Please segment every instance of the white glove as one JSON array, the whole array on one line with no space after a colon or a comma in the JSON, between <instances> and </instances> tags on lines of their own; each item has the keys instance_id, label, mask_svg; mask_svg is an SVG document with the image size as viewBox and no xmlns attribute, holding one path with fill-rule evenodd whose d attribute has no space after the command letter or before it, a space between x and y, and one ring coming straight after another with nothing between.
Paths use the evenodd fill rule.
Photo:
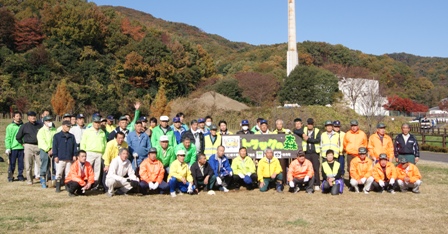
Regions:
<instances>
[{"instance_id":1,"label":"white glove","mask_svg":"<svg viewBox=\"0 0 448 234\"><path fill-rule=\"evenodd\" d=\"M153 182L149 182L148 185L150 190L153 190L154 183Z\"/></svg>"},{"instance_id":2,"label":"white glove","mask_svg":"<svg viewBox=\"0 0 448 234\"><path fill-rule=\"evenodd\" d=\"M238 175L241 179L245 179L243 178L245 177L243 173L239 173Z\"/></svg>"},{"instance_id":3,"label":"white glove","mask_svg":"<svg viewBox=\"0 0 448 234\"><path fill-rule=\"evenodd\" d=\"M378 182L381 187L384 187L385 185L384 181L382 180L381 180Z\"/></svg>"},{"instance_id":4,"label":"white glove","mask_svg":"<svg viewBox=\"0 0 448 234\"><path fill-rule=\"evenodd\" d=\"M392 178L389 183L391 185L393 185L395 183L395 179L393 178Z\"/></svg>"},{"instance_id":5,"label":"white glove","mask_svg":"<svg viewBox=\"0 0 448 234\"><path fill-rule=\"evenodd\" d=\"M250 176L253 174L249 172L245 175Z\"/></svg>"},{"instance_id":6,"label":"white glove","mask_svg":"<svg viewBox=\"0 0 448 234\"><path fill-rule=\"evenodd\" d=\"M11 149L6 149L5 153L9 156L11 153Z\"/></svg>"},{"instance_id":7,"label":"white glove","mask_svg":"<svg viewBox=\"0 0 448 234\"><path fill-rule=\"evenodd\" d=\"M187 193L189 193L189 194L193 192L192 186L191 182L188 187Z\"/></svg>"},{"instance_id":8,"label":"white glove","mask_svg":"<svg viewBox=\"0 0 448 234\"><path fill-rule=\"evenodd\" d=\"M138 154L134 152L133 154L132 154L134 158L137 158L138 156Z\"/></svg>"},{"instance_id":9,"label":"white glove","mask_svg":"<svg viewBox=\"0 0 448 234\"><path fill-rule=\"evenodd\" d=\"M361 180L361 181L363 185L366 181L366 178L364 176Z\"/></svg>"},{"instance_id":10,"label":"white glove","mask_svg":"<svg viewBox=\"0 0 448 234\"><path fill-rule=\"evenodd\" d=\"M156 182L153 184L153 188L154 190L158 188L159 184L160 183Z\"/></svg>"},{"instance_id":11,"label":"white glove","mask_svg":"<svg viewBox=\"0 0 448 234\"><path fill-rule=\"evenodd\" d=\"M233 176L233 172L232 171L228 174L231 176Z\"/></svg>"},{"instance_id":12,"label":"white glove","mask_svg":"<svg viewBox=\"0 0 448 234\"><path fill-rule=\"evenodd\" d=\"M292 181L289 182L289 187L291 187L291 188L295 186L294 182Z\"/></svg>"},{"instance_id":13,"label":"white glove","mask_svg":"<svg viewBox=\"0 0 448 234\"><path fill-rule=\"evenodd\" d=\"M222 179L219 177L217 177L216 181L218 185L221 185L222 183Z\"/></svg>"},{"instance_id":14,"label":"white glove","mask_svg":"<svg viewBox=\"0 0 448 234\"><path fill-rule=\"evenodd\" d=\"M304 181L304 182L308 182L309 180L309 176L305 176Z\"/></svg>"}]
</instances>

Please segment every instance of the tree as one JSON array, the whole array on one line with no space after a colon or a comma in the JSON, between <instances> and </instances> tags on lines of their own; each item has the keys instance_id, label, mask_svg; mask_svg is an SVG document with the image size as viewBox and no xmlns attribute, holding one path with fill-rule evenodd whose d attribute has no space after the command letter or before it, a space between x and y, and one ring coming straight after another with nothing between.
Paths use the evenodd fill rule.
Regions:
<instances>
[{"instance_id":1,"label":"tree","mask_svg":"<svg viewBox=\"0 0 448 234\"><path fill-rule=\"evenodd\" d=\"M150 107L150 111L152 116L156 116L169 115L171 109L166 97L165 91L164 87L160 87L154 100Z\"/></svg>"},{"instance_id":2,"label":"tree","mask_svg":"<svg viewBox=\"0 0 448 234\"><path fill-rule=\"evenodd\" d=\"M445 98L441 100L438 105L440 110L444 110L447 111L448 109L448 98Z\"/></svg>"},{"instance_id":3,"label":"tree","mask_svg":"<svg viewBox=\"0 0 448 234\"><path fill-rule=\"evenodd\" d=\"M407 113L408 114L412 112L427 112L429 108L426 106L422 104L416 102L408 98L403 98L396 95L394 95L387 98L388 102L388 103L384 105L384 108L388 110L398 111L403 113Z\"/></svg>"},{"instance_id":4,"label":"tree","mask_svg":"<svg viewBox=\"0 0 448 234\"><path fill-rule=\"evenodd\" d=\"M27 18L16 23L16 27L14 37L15 44L18 51L25 51L30 49L42 43L45 37L42 31L41 26L39 19L35 18Z\"/></svg>"},{"instance_id":5,"label":"tree","mask_svg":"<svg viewBox=\"0 0 448 234\"><path fill-rule=\"evenodd\" d=\"M221 94L233 99L237 101L243 102L247 101L243 96L242 94L243 90L238 86L238 82L236 79L232 78L226 78L219 81L212 87L214 91Z\"/></svg>"},{"instance_id":6,"label":"tree","mask_svg":"<svg viewBox=\"0 0 448 234\"><path fill-rule=\"evenodd\" d=\"M15 25L15 18L12 12L8 10L4 7L0 7L0 47L5 46L6 46L10 49L13 49L14 45L14 36L13 38L14 33L14 29L13 25Z\"/></svg>"},{"instance_id":7,"label":"tree","mask_svg":"<svg viewBox=\"0 0 448 234\"><path fill-rule=\"evenodd\" d=\"M243 91L242 93L245 98L247 98L256 105L260 106L264 103L271 103L275 100L279 87L279 83L277 78L272 75L268 75L252 72L240 72L236 74L235 73L235 77L238 81L238 85Z\"/></svg>"},{"instance_id":8,"label":"tree","mask_svg":"<svg viewBox=\"0 0 448 234\"><path fill-rule=\"evenodd\" d=\"M323 105L332 104L335 100L335 96L338 92L338 82L337 77L327 70L312 66L309 67L305 66L297 66L286 79L279 93L281 104L288 102L291 103L297 103L303 105Z\"/></svg>"},{"instance_id":9,"label":"tree","mask_svg":"<svg viewBox=\"0 0 448 234\"><path fill-rule=\"evenodd\" d=\"M57 114L57 115L61 116L65 113L69 113L72 112L75 105L75 101L68 90L67 91L66 81L64 80L59 83L59 84L56 89L56 91L53 95L51 99L51 102L53 109Z\"/></svg>"}]
</instances>

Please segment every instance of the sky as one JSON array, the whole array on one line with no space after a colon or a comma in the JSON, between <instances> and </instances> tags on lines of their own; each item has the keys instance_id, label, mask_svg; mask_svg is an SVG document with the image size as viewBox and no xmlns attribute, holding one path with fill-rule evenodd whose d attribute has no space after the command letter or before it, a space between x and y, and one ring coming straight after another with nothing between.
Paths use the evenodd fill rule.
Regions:
<instances>
[{"instance_id":1,"label":"sky","mask_svg":"<svg viewBox=\"0 0 448 234\"><path fill-rule=\"evenodd\" d=\"M438 57L448 58L448 0L378 0L374 1L354 0L296 0L296 10L297 42L312 41L326 42L332 44L341 44L351 49L358 50L368 54L381 55L387 53L398 53L403 52L421 56ZM131 0L92 0L98 5L122 6L149 13L155 17L169 21L185 23L199 28L206 32L219 35L231 41L244 42L255 45L286 43L288 38L287 23L288 17L287 13L288 5L288 0Z\"/></svg>"}]
</instances>

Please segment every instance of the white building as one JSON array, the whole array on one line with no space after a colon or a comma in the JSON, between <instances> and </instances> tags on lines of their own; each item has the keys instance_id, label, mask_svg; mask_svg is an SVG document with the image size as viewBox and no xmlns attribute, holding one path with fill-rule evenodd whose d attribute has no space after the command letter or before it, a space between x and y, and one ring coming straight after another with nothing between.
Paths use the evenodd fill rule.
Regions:
<instances>
[{"instance_id":1,"label":"white building","mask_svg":"<svg viewBox=\"0 0 448 234\"><path fill-rule=\"evenodd\" d=\"M386 109L382 106L388 103L387 98L380 95L379 88L379 81L371 79L355 78L347 78L341 77L338 83L339 89L343 94L343 102L349 107L355 110L355 112L361 115L368 116L384 116L389 115L389 111L385 110Z\"/></svg>"}]
</instances>

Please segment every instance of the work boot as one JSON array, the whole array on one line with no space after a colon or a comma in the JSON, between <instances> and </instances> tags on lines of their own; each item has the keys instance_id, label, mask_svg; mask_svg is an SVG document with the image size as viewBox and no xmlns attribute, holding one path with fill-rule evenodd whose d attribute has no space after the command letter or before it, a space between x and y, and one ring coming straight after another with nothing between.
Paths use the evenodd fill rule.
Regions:
<instances>
[{"instance_id":1,"label":"work boot","mask_svg":"<svg viewBox=\"0 0 448 234\"><path fill-rule=\"evenodd\" d=\"M42 188L47 188L45 176L41 176L40 179L40 181Z\"/></svg>"},{"instance_id":2,"label":"work boot","mask_svg":"<svg viewBox=\"0 0 448 234\"><path fill-rule=\"evenodd\" d=\"M282 193L283 191L282 184L281 183L277 183L276 186L276 190L278 193Z\"/></svg>"},{"instance_id":3,"label":"work boot","mask_svg":"<svg viewBox=\"0 0 448 234\"><path fill-rule=\"evenodd\" d=\"M60 180L56 180L56 193L60 193L61 191L61 184Z\"/></svg>"}]
</instances>

